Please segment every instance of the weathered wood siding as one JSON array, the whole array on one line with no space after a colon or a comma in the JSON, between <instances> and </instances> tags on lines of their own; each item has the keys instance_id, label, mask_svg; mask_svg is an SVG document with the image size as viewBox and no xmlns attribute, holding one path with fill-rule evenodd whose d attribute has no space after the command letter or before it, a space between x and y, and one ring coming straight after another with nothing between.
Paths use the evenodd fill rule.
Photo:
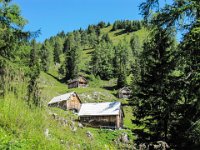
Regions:
<instances>
[{"instance_id":1,"label":"weathered wood siding","mask_svg":"<svg viewBox=\"0 0 200 150\"><path fill-rule=\"evenodd\" d=\"M75 110L79 111L81 106L80 100L79 99L76 95L72 95L69 100L68 99L66 106L67 104L67 109L70 110Z\"/></svg>"},{"instance_id":2,"label":"weathered wood siding","mask_svg":"<svg viewBox=\"0 0 200 150\"><path fill-rule=\"evenodd\" d=\"M87 87L88 85L86 79L82 78L84 77L79 77L77 80L72 82L68 83L68 88L74 88L83 87Z\"/></svg>"},{"instance_id":3,"label":"weathered wood siding","mask_svg":"<svg viewBox=\"0 0 200 150\"><path fill-rule=\"evenodd\" d=\"M114 128L118 128L123 127L123 116L121 110L119 115L103 116L80 116L80 122L88 126L97 127L101 127Z\"/></svg>"},{"instance_id":4,"label":"weathered wood siding","mask_svg":"<svg viewBox=\"0 0 200 150\"><path fill-rule=\"evenodd\" d=\"M79 111L81 106L81 103L79 99L76 95L72 95L69 100L65 100L61 102L52 104L48 106L54 107L58 107L65 110L74 110Z\"/></svg>"},{"instance_id":5,"label":"weathered wood siding","mask_svg":"<svg viewBox=\"0 0 200 150\"><path fill-rule=\"evenodd\" d=\"M63 101L61 102L48 105L51 107L56 107L66 110L67 108L67 102L65 101Z\"/></svg>"},{"instance_id":6,"label":"weathered wood siding","mask_svg":"<svg viewBox=\"0 0 200 150\"><path fill-rule=\"evenodd\" d=\"M78 82L73 82L68 84L68 88L77 88L78 86Z\"/></svg>"},{"instance_id":7,"label":"weathered wood siding","mask_svg":"<svg viewBox=\"0 0 200 150\"><path fill-rule=\"evenodd\" d=\"M80 122L89 126L98 127L104 126L111 127L115 127L116 125L116 116L81 116L80 118Z\"/></svg>"},{"instance_id":8,"label":"weathered wood siding","mask_svg":"<svg viewBox=\"0 0 200 150\"><path fill-rule=\"evenodd\" d=\"M131 92L129 91L121 90L123 91L119 91L118 97L121 98L130 98L131 96Z\"/></svg>"}]
</instances>

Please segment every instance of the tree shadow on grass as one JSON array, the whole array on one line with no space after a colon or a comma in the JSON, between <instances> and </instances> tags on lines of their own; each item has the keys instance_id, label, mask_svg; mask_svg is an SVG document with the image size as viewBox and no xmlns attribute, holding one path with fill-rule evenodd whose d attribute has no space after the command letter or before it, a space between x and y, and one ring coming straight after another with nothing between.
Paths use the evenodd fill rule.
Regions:
<instances>
[{"instance_id":1,"label":"tree shadow on grass","mask_svg":"<svg viewBox=\"0 0 200 150\"><path fill-rule=\"evenodd\" d=\"M110 91L117 90L118 89L116 85L112 86L103 86L103 88Z\"/></svg>"},{"instance_id":2,"label":"tree shadow on grass","mask_svg":"<svg viewBox=\"0 0 200 150\"><path fill-rule=\"evenodd\" d=\"M125 30L121 30L123 31L120 31L114 34L116 36L123 35L121 34L129 33Z\"/></svg>"},{"instance_id":3,"label":"tree shadow on grass","mask_svg":"<svg viewBox=\"0 0 200 150\"><path fill-rule=\"evenodd\" d=\"M104 86L101 88L111 91L115 91L113 90L117 91L118 89L119 88L115 85L113 86ZM116 94L112 93L112 95L114 95L117 99L118 97L118 93L114 93Z\"/></svg>"},{"instance_id":4,"label":"tree shadow on grass","mask_svg":"<svg viewBox=\"0 0 200 150\"><path fill-rule=\"evenodd\" d=\"M67 81L65 77L61 79L60 79L57 77L49 73L47 73L47 74L57 80L58 82L63 83L68 83L65 81Z\"/></svg>"}]
</instances>

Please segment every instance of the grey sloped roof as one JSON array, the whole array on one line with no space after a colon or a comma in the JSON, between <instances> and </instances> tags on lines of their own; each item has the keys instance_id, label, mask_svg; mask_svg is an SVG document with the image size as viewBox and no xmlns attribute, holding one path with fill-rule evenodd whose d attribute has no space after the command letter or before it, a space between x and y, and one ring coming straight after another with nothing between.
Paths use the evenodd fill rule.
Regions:
<instances>
[{"instance_id":1,"label":"grey sloped roof","mask_svg":"<svg viewBox=\"0 0 200 150\"><path fill-rule=\"evenodd\" d=\"M68 84L70 84L74 82L79 82L81 77L83 79L84 79L87 84L88 82L85 77L81 76L76 77L78 78L68 80Z\"/></svg>"},{"instance_id":2,"label":"grey sloped roof","mask_svg":"<svg viewBox=\"0 0 200 150\"><path fill-rule=\"evenodd\" d=\"M81 116L93 116L114 115L118 115L120 111L121 107L121 103L119 102L105 102L103 103L83 103L81 106L81 108L78 115Z\"/></svg>"},{"instance_id":3,"label":"grey sloped roof","mask_svg":"<svg viewBox=\"0 0 200 150\"><path fill-rule=\"evenodd\" d=\"M119 92L123 92L124 91L132 93L130 92L132 92L130 88L128 87L124 87L120 89L119 88Z\"/></svg>"},{"instance_id":4,"label":"grey sloped roof","mask_svg":"<svg viewBox=\"0 0 200 150\"><path fill-rule=\"evenodd\" d=\"M69 92L71 93L67 93L53 98L48 104L52 104L61 102L66 100L70 100L68 99L72 96L71 95L75 94L78 95L74 92Z\"/></svg>"}]
</instances>

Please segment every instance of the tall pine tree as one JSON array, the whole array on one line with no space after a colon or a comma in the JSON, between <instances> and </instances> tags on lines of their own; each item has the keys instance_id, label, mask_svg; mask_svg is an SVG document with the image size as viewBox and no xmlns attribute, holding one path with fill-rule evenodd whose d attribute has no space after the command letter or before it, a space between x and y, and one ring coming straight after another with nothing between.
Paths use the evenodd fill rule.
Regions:
<instances>
[{"instance_id":1,"label":"tall pine tree","mask_svg":"<svg viewBox=\"0 0 200 150\"><path fill-rule=\"evenodd\" d=\"M173 89L172 88L173 83L170 82L170 76L172 73L175 66L173 61L174 41L173 36L171 31L167 31L163 29L158 27L154 32L149 41L144 44L144 49L142 53L141 64L142 64L141 71L141 79L136 82L137 89L134 93L134 114L136 117L135 121L144 126L145 128L138 132L139 140L145 142L149 142L163 140L167 141L168 137L168 133L170 121L169 119L175 104L178 99L174 99Z\"/></svg>"},{"instance_id":2,"label":"tall pine tree","mask_svg":"<svg viewBox=\"0 0 200 150\"><path fill-rule=\"evenodd\" d=\"M80 72L80 68L79 66L80 60L81 50L79 46L75 46L73 47L69 50L66 53L65 65L66 67L66 76L65 76L67 80L72 79L73 79L78 76L79 70Z\"/></svg>"}]
</instances>

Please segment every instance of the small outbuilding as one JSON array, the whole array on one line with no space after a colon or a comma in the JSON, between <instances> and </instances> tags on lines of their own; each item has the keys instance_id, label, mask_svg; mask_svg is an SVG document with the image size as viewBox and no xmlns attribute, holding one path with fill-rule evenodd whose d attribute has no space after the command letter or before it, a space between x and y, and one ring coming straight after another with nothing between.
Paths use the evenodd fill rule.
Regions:
<instances>
[{"instance_id":1,"label":"small outbuilding","mask_svg":"<svg viewBox=\"0 0 200 150\"><path fill-rule=\"evenodd\" d=\"M70 80L68 82L68 88L73 88L86 87L88 86L88 81L86 80L87 79L82 76L78 76L76 79Z\"/></svg>"},{"instance_id":2,"label":"small outbuilding","mask_svg":"<svg viewBox=\"0 0 200 150\"><path fill-rule=\"evenodd\" d=\"M113 128L122 128L123 126L123 119L124 115L121 104L120 102L105 102L103 103L85 103L81 105L81 108L78 114L80 122L83 124L94 127Z\"/></svg>"},{"instance_id":3,"label":"small outbuilding","mask_svg":"<svg viewBox=\"0 0 200 150\"><path fill-rule=\"evenodd\" d=\"M118 97L121 98L130 98L132 93L131 89L127 87L122 87L124 88L119 89L118 93Z\"/></svg>"},{"instance_id":4,"label":"small outbuilding","mask_svg":"<svg viewBox=\"0 0 200 150\"><path fill-rule=\"evenodd\" d=\"M48 106L53 107L57 107L61 108L65 110L72 110L79 111L81 106L81 101L78 95L74 92L69 92L71 93L67 93L53 98L48 104Z\"/></svg>"}]
</instances>

